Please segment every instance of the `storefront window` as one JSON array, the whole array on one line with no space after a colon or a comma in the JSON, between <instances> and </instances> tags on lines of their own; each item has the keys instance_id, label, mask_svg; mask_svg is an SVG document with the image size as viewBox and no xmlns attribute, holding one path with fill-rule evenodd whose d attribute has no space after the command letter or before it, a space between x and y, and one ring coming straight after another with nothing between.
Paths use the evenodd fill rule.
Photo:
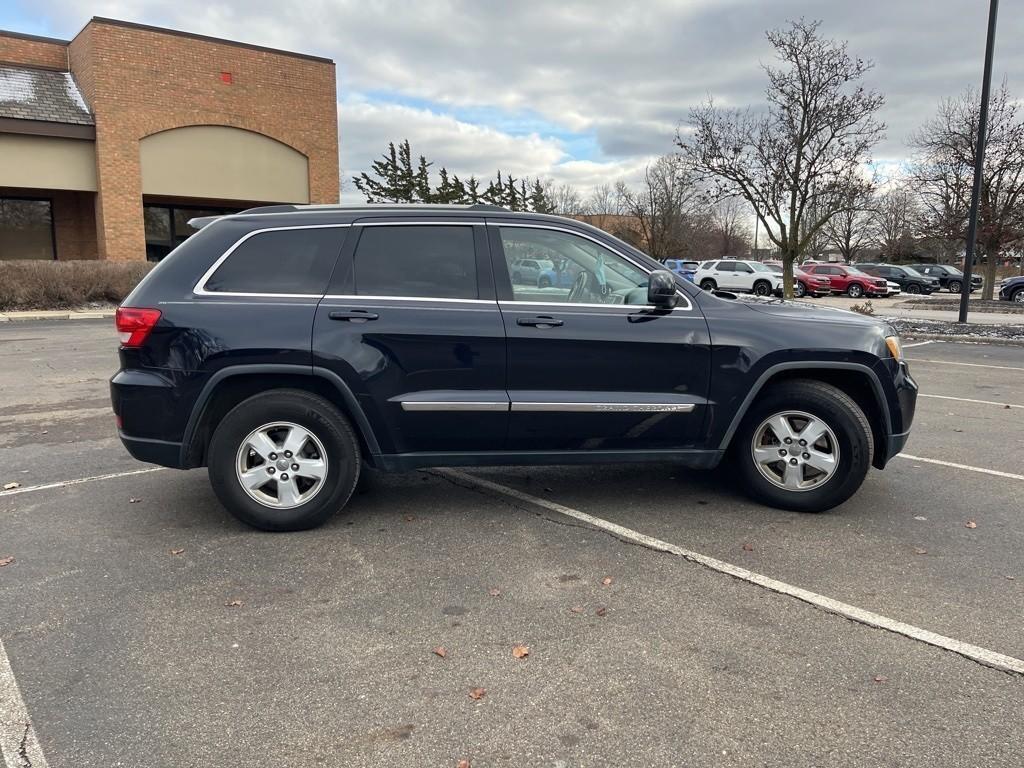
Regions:
<instances>
[{"instance_id":1,"label":"storefront window","mask_svg":"<svg viewBox=\"0 0 1024 768\"><path fill-rule=\"evenodd\" d=\"M207 216L217 216L235 212L239 209L147 204L144 207L147 259L151 261L159 261L196 231L187 223L190 219Z\"/></svg>"},{"instance_id":2,"label":"storefront window","mask_svg":"<svg viewBox=\"0 0 1024 768\"><path fill-rule=\"evenodd\" d=\"M7 260L19 259L50 260L55 258L52 206L51 200L15 198L0 198L0 259Z\"/></svg>"}]
</instances>

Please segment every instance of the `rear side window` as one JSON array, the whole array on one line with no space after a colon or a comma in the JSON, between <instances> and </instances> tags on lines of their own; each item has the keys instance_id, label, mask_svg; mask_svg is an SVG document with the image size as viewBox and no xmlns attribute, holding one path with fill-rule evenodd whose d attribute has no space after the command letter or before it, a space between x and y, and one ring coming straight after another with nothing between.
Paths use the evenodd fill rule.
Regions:
<instances>
[{"instance_id":1,"label":"rear side window","mask_svg":"<svg viewBox=\"0 0 1024 768\"><path fill-rule=\"evenodd\" d=\"M345 228L286 229L255 234L242 241L231 253L206 283L205 289L212 292L322 295L325 291L343 242Z\"/></svg>"},{"instance_id":2,"label":"rear side window","mask_svg":"<svg viewBox=\"0 0 1024 768\"><path fill-rule=\"evenodd\" d=\"M363 226L354 259L355 291L357 295L427 298L479 299L473 230L471 226L409 225L405 226Z\"/></svg>"},{"instance_id":3,"label":"rear side window","mask_svg":"<svg viewBox=\"0 0 1024 768\"><path fill-rule=\"evenodd\" d=\"M736 266L735 262L729 261L722 261L717 263L717 269L720 271L736 271Z\"/></svg>"}]
</instances>

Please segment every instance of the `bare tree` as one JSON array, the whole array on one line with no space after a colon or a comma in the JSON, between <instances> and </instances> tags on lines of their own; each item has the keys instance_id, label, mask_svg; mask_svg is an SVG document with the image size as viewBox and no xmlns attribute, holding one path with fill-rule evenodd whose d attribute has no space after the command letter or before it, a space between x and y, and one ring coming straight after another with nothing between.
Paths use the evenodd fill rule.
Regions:
<instances>
[{"instance_id":1,"label":"bare tree","mask_svg":"<svg viewBox=\"0 0 1024 768\"><path fill-rule=\"evenodd\" d=\"M924 233L965 244L973 176L980 98L976 91L968 90L958 98L945 100L940 104L937 115L926 123L910 140L916 151L912 164L912 179L922 201ZM985 149L977 235L977 252L986 259L983 299L992 299L995 284L997 259L1009 247L1024 237L1024 119L1020 102L1011 96L1005 83L991 96L987 140Z\"/></svg>"},{"instance_id":2,"label":"bare tree","mask_svg":"<svg viewBox=\"0 0 1024 768\"><path fill-rule=\"evenodd\" d=\"M620 189L610 184L606 183L594 187L590 195L584 203L584 214L589 217L589 222L599 228L607 231L623 213L624 204Z\"/></svg>"},{"instance_id":3,"label":"bare tree","mask_svg":"<svg viewBox=\"0 0 1024 768\"><path fill-rule=\"evenodd\" d=\"M871 210L871 220L874 243L879 249L881 255L888 260L897 261L908 259L914 255L916 247L916 240L914 234L914 226L918 218L917 199L906 187L895 187L878 196Z\"/></svg>"},{"instance_id":4,"label":"bare tree","mask_svg":"<svg viewBox=\"0 0 1024 768\"><path fill-rule=\"evenodd\" d=\"M622 186L625 213L635 218L649 255L661 261L673 257L684 256L687 245L690 219L700 199L700 190L678 155L665 155L646 167L641 187L634 191Z\"/></svg>"},{"instance_id":5,"label":"bare tree","mask_svg":"<svg viewBox=\"0 0 1024 768\"><path fill-rule=\"evenodd\" d=\"M543 184L545 197L551 206L553 214L572 217L582 215L585 211L585 207L579 191L572 185L565 183L557 186L553 180L549 180Z\"/></svg>"},{"instance_id":6,"label":"bare tree","mask_svg":"<svg viewBox=\"0 0 1024 768\"><path fill-rule=\"evenodd\" d=\"M782 29L771 30L766 34L783 66L778 68L765 65L767 109L763 111L717 108L711 100L690 113L691 133L678 132L676 139L688 167L714 183L718 196L741 196L750 203L772 242L779 248L783 261L785 296L793 297L793 262L834 215L848 208L850 186L869 184L859 171L884 133L884 126L874 117L885 99L860 83L873 64L848 53L846 43L823 38L819 33L820 22L799 20Z\"/></svg>"},{"instance_id":7,"label":"bare tree","mask_svg":"<svg viewBox=\"0 0 1024 768\"><path fill-rule=\"evenodd\" d=\"M873 244L873 233L871 213L873 197L864 185L857 185L848 191L847 205L831 217L823 229L826 242L839 251L844 262L853 263L861 252Z\"/></svg>"},{"instance_id":8,"label":"bare tree","mask_svg":"<svg viewBox=\"0 0 1024 768\"><path fill-rule=\"evenodd\" d=\"M747 204L739 197L732 197L719 200L710 210L710 222L715 236L716 246L708 255L712 257L738 256L747 254L751 247L752 238L750 228L747 222L749 211Z\"/></svg>"}]
</instances>

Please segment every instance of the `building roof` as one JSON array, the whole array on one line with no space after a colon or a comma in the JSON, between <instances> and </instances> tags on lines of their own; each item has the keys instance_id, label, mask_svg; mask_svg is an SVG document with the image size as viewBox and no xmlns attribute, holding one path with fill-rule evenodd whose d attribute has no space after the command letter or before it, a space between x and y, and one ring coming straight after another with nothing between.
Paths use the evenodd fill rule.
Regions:
<instances>
[{"instance_id":1,"label":"building roof","mask_svg":"<svg viewBox=\"0 0 1024 768\"><path fill-rule=\"evenodd\" d=\"M0 117L77 125L94 125L93 117L70 73L0 64Z\"/></svg>"}]
</instances>

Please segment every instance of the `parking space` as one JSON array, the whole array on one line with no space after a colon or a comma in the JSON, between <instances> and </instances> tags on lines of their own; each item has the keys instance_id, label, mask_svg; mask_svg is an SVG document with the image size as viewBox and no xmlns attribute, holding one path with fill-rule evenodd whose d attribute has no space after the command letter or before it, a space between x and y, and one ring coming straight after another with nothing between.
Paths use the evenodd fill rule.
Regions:
<instances>
[{"instance_id":1,"label":"parking space","mask_svg":"<svg viewBox=\"0 0 1024 768\"><path fill-rule=\"evenodd\" d=\"M0 745L7 762L61 766L263 765L424 766L612 765L1020 765L1024 758L1024 678L893 632L880 630L663 552L537 504L437 471L365 476L349 509L319 531L274 536L245 529L219 508L203 473L165 470L34 491L36 484L143 469L120 449L106 402L106 379L117 363L109 322L11 324L0 331L0 481L21 483L17 493L0 494L0 557L16 558L0 571L0 637L32 724L12 722L11 683L0 677ZM840 509L816 516L760 508L735 492L728 468L701 474L669 465L477 469L468 474L857 607L1014 658L1024 660L1024 531L1020 517L1024 407L1024 379L1024 348L936 343L906 351L926 397L920 400L909 455L1007 473L1002 476L899 457ZM515 645L529 646L528 656L514 658Z\"/></svg>"}]
</instances>

